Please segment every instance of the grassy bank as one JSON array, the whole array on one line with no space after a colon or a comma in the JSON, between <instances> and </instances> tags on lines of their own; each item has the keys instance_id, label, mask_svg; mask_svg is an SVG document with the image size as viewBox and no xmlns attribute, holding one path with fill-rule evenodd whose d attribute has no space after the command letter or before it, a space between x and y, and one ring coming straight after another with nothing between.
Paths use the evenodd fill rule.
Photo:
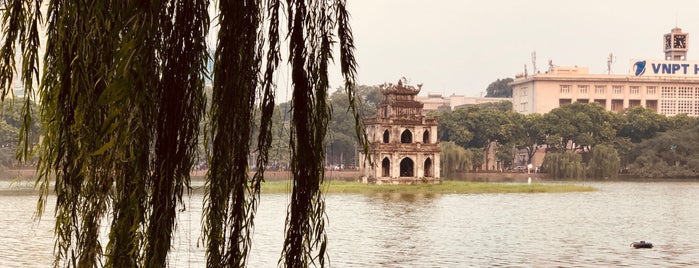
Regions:
<instances>
[{"instance_id":1,"label":"grassy bank","mask_svg":"<svg viewBox=\"0 0 699 268\"><path fill-rule=\"evenodd\" d=\"M492 193L549 193L572 192L587 192L597 190L593 187L568 184L521 184L499 183L490 183L455 181L445 181L440 184L398 185L368 185L356 182L332 181L324 186L324 192L332 194L337 193L367 194L388 193L423 194L469 194ZM286 193L290 192L291 185L287 182L278 182L267 182L262 185L262 193Z\"/></svg>"}]
</instances>

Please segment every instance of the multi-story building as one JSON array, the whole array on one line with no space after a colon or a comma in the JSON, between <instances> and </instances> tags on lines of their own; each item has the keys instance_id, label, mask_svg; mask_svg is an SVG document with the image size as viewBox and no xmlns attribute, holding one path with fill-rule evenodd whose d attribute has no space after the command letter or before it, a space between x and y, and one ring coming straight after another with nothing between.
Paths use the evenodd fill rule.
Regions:
<instances>
[{"instance_id":1,"label":"multi-story building","mask_svg":"<svg viewBox=\"0 0 699 268\"><path fill-rule=\"evenodd\" d=\"M665 56L665 60L632 60L630 64L630 73L623 75L601 74L590 74L587 67L562 67L550 66L547 72L530 75L518 75L514 81L510 84L513 88L513 107L515 111L525 114L536 113L546 113L553 109L572 102L599 103L607 110L619 112L632 107L641 106L651 109L661 114L667 115L686 114L690 116L699 116L699 61L687 61L688 34L682 32L680 28L675 28L669 33L664 35L663 40Z\"/></svg>"},{"instance_id":2,"label":"multi-story building","mask_svg":"<svg viewBox=\"0 0 699 268\"><path fill-rule=\"evenodd\" d=\"M454 109L487 103L492 103L504 101L511 101L511 98L467 97L461 95L457 95L453 94L449 96L444 96L438 93L429 93L426 97L422 97L418 96L417 100L423 103L424 107L423 111L427 112L432 111L449 111Z\"/></svg>"}]
</instances>

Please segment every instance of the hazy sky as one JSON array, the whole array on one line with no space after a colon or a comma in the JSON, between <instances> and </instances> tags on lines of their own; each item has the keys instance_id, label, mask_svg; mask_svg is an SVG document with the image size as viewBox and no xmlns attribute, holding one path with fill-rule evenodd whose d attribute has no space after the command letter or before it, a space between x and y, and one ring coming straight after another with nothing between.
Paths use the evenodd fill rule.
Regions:
<instances>
[{"instance_id":1,"label":"hazy sky","mask_svg":"<svg viewBox=\"0 0 699 268\"><path fill-rule=\"evenodd\" d=\"M411 84L424 83L422 94L433 93L479 96L491 82L499 78L513 77L524 70L524 63L532 74L532 52L536 51L536 64L539 71L548 68L548 60L559 66L588 66L591 73L606 73L608 53L613 53L615 60L611 68L613 74L627 74L630 59L663 59L662 36L676 26L689 33L689 45L688 60L699 60L699 1L626 1L610 0L558 1L442 0L349 0L348 7L352 17L360 84L373 85L396 81L404 75ZM340 84L340 75L333 74L333 87Z\"/></svg>"}]
</instances>

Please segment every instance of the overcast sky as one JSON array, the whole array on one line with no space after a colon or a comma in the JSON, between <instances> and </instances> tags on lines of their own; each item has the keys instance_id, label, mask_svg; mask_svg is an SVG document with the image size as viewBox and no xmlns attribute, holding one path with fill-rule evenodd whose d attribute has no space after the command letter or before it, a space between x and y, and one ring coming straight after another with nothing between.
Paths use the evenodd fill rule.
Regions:
<instances>
[{"instance_id":1,"label":"overcast sky","mask_svg":"<svg viewBox=\"0 0 699 268\"><path fill-rule=\"evenodd\" d=\"M555 66L588 66L591 73L606 73L608 53L613 53L615 60L611 68L613 74L627 74L630 59L664 59L662 36L676 26L689 33L689 45L688 60L699 60L699 1L629 1L607 0L563 1L558 0L542 1L533 0L521 1L488 0L484 1L454 0L350 0L348 3L356 45L356 56L359 66L359 84L374 85L396 81L404 75L411 84L424 83L421 94L434 93L480 96L492 81L522 73L526 63L530 75L532 71L532 52L536 51L536 65L539 70L546 70L550 59ZM333 87L340 84L340 75L333 74Z\"/></svg>"}]
</instances>

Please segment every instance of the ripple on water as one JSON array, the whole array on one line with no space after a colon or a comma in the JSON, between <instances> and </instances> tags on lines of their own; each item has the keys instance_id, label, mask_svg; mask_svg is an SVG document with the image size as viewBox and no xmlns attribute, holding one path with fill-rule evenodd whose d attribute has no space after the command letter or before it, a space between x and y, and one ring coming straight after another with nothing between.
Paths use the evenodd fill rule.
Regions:
<instances>
[{"instance_id":1,"label":"ripple on water","mask_svg":"<svg viewBox=\"0 0 699 268\"><path fill-rule=\"evenodd\" d=\"M327 195L330 267L625 267L688 267L699 266L699 237L693 233L699 226L699 218L694 201L699 194L699 183L592 183L600 190L596 192L551 194L408 195ZM10 194L4 187L0 192L0 228L0 267L47 267L51 265L53 244L53 208L49 207L42 221L36 224L31 219L36 203L36 193ZM282 195L263 195L257 216L249 267L275 267L280 256L288 196ZM203 267L205 260L204 250L198 245L200 234L201 195L197 194L188 199L188 210L180 215L170 260L172 267ZM646 250L634 249L628 244L640 240L651 241L656 247Z\"/></svg>"}]
</instances>

